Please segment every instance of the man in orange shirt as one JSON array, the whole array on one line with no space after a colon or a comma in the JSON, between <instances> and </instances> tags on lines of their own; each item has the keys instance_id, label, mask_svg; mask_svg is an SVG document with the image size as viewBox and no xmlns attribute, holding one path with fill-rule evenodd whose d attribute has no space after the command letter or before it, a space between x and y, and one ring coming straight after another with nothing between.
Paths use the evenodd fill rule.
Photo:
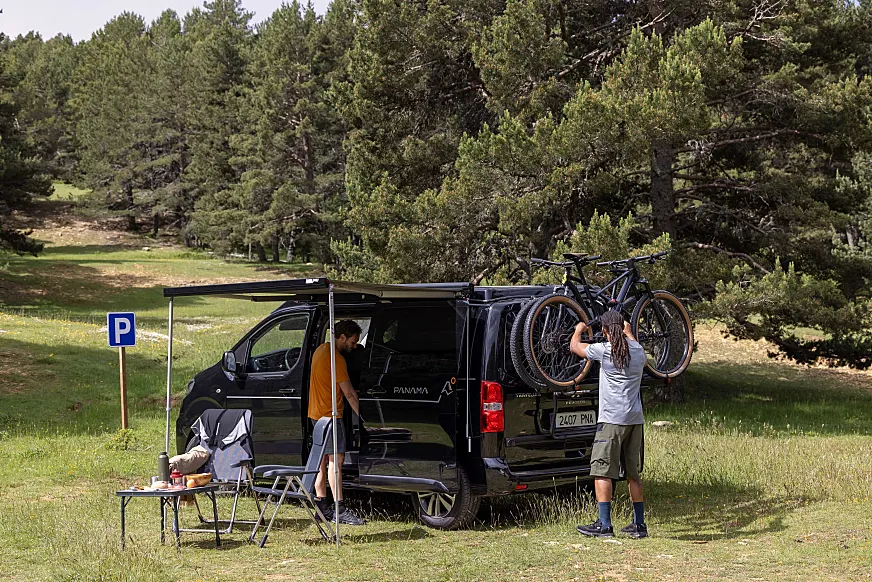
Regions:
<instances>
[{"instance_id":1,"label":"man in orange shirt","mask_svg":"<svg viewBox=\"0 0 872 582\"><path fill-rule=\"evenodd\" d=\"M334 325L336 355L335 359L337 407L337 453L335 461L332 450L322 458L320 468L315 484L316 504L331 522L334 518L333 506L326 499L326 488L328 480L335 499L339 504L339 523L351 525L362 525L366 522L344 506L342 491L342 469L346 447L344 426L339 421L342 417L344 407L343 394L353 410L360 416L358 396L350 381L344 356L356 348L362 331L359 325L351 320L343 320ZM313 424L323 417L332 416L331 363L330 342L325 342L314 351L311 363L308 414ZM339 470L334 483L334 462L338 465Z\"/></svg>"}]
</instances>

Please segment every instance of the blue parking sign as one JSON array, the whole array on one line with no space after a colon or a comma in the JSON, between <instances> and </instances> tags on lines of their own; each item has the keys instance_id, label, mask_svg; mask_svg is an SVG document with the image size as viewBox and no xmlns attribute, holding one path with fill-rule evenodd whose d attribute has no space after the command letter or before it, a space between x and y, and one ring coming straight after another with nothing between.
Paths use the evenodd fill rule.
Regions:
<instances>
[{"instance_id":1,"label":"blue parking sign","mask_svg":"<svg viewBox=\"0 0 872 582\"><path fill-rule=\"evenodd\" d=\"M121 313L107 313L107 317L108 337L109 347L132 347L136 345L135 336L135 314L131 312L125 312Z\"/></svg>"}]
</instances>

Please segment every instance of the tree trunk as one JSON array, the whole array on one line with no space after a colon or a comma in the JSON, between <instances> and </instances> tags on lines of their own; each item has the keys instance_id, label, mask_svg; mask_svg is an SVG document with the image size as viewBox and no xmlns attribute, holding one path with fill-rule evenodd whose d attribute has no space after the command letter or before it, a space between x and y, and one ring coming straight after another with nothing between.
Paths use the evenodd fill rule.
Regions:
<instances>
[{"instance_id":1,"label":"tree trunk","mask_svg":"<svg viewBox=\"0 0 872 582\"><path fill-rule=\"evenodd\" d=\"M652 161L650 177L651 181L651 202L655 236L666 233L674 240L675 236L675 205L673 167L675 156L675 150L667 140L655 140L652 145Z\"/></svg>"},{"instance_id":2,"label":"tree trunk","mask_svg":"<svg viewBox=\"0 0 872 582\"><path fill-rule=\"evenodd\" d=\"M658 384L653 387L653 393L646 404L649 409L659 404L678 404L684 402L685 396L686 376L683 374L671 380L666 384Z\"/></svg>"},{"instance_id":3,"label":"tree trunk","mask_svg":"<svg viewBox=\"0 0 872 582\"><path fill-rule=\"evenodd\" d=\"M127 231L134 231L137 229L136 218L134 212L134 203L133 198L132 185L126 184L124 189L125 197L127 204L127 209L128 213L127 220Z\"/></svg>"},{"instance_id":4,"label":"tree trunk","mask_svg":"<svg viewBox=\"0 0 872 582\"><path fill-rule=\"evenodd\" d=\"M272 261L277 264L280 260L279 251L279 239L277 236L272 239Z\"/></svg>"},{"instance_id":5,"label":"tree trunk","mask_svg":"<svg viewBox=\"0 0 872 582\"><path fill-rule=\"evenodd\" d=\"M151 233L152 238L157 238L160 224L160 219L159 214L153 214L152 227L152 235Z\"/></svg>"},{"instance_id":6,"label":"tree trunk","mask_svg":"<svg viewBox=\"0 0 872 582\"><path fill-rule=\"evenodd\" d=\"M257 254L258 260L260 262L266 262L266 253L263 245L259 243L255 243L255 250Z\"/></svg>"},{"instance_id":7,"label":"tree trunk","mask_svg":"<svg viewBox=\"0 0 872 582\"><path fill-rule=\"evenodd\" d=\"M666 8L664 0L647 0L649 15L652 21L663 17ZM654 25L653 30L658 34L662 36L666 29L666 24L665 19L661 19Z\"/></svg>"},{"instance_id":8,"label":"tree trunk","mask_svg":"<svg viewBox=\"0 0 872 582\"><path fill-rule=\"evenodd\" d=\"M315 154L313 145L311 135L307 134L304 137L305 159L305 168L308 193L315 193L314 183L315 175L314 177Z\"/></svg>"}]
</instances>

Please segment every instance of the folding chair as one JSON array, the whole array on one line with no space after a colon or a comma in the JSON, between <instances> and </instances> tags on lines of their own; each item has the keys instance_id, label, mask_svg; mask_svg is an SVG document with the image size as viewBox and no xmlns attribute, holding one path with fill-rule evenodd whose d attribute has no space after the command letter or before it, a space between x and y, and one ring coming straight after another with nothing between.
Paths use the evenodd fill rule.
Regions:
<instances>
[{"instance_id":1,"label":"folding chair","mask_svg":"<svg viewBox=\"0 0 872 582\"><path fill-rule=\"evenodd\" d=\"M199 471L212 473L213 478L211 483L229 487L224 490L218 490L218 494L233 494L233 505L229 520L217 520L221 523L228 523L227 528L220 533L231 534L234 523L255 524L254 520L236 520L236 514L239 498L244 489L249 491L254 482L251 466L253 462L253 440L251 435L252 419L251 411L246 409L208 409L200 416L192 427L194 436L188 446L187 451L199 445L210 451L210 457ZM203 517L195 496L193 496L200 522L206 524L214 524L214 521ZM255 495L257 510L261 512L260 502Z\"/></svg>"},{"instance_id":2,"label":"folding chair","mask_svg":"<svg viewBox=\"0 0 872 582\"><path fill-rule=\"evenodd\" d=\"M330 541L335 539L335 530L314 501L314 486L323 455L332 453L332 418L321 418L314 426L312 447L305 467L276 465L266 465L255 467L254 473L265 478L275 478L272 487L253 486L252 490L257 494L266 495L266 500L249 538L250 543L254 541L267 508L271 504L275 506L272 516L258 545L263 547L281 505L287 498L299 500L315 524L324 540ZM282 488L281 482L283 478L286 482Z\"/></svg>"}]
</instances>

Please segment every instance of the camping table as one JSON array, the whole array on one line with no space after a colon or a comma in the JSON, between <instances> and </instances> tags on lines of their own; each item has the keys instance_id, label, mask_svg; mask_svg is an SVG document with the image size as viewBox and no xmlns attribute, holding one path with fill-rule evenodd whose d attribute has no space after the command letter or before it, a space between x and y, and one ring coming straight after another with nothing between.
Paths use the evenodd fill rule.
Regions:
<instances>
[{"instance_id":1,"label":"camping table","mask_svg":"<svg viewBox=\"0 0 872 582\"><path fill-rule=\"evenodd\" d=\"M147 497L158 498L160 502L161 526L161 544L165 543L166 516L165 507L171 505L174 513L173 522L173 530L176 535L176 546L180 550L180 531L210 531L208 530L181 530L179 526L179 500L181 496L200 494L206 495L212 500L215 528L216 547L220 546L220 539L218 525L218 519L215 492L219 489L219 485L206 485L200 487L171 490L144 491L140 490L124 490L116 491L116 496L121 497L121 527L122 549L125 549L125 510L128 503L135 497Z\"/></svg>"}]
</instances>

